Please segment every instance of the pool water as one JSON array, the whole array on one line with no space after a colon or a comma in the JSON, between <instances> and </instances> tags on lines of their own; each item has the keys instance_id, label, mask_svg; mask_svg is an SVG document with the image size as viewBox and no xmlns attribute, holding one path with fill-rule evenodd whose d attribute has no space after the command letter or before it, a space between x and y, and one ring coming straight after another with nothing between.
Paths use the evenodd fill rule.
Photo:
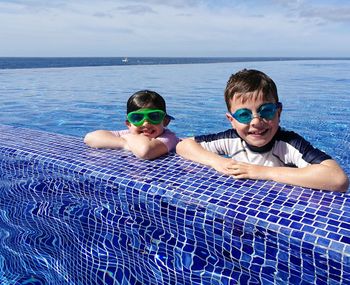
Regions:
<instances>
[{"instance_id":1,"label":"pool water","mask_svg":"<svg viewBox=\"0 0 350 285\"><path fill-rule=\"evenodd\" d=\"M347 284L350 277L350 200L347 194L331 193L265 181L238 180L219 174L212 169L192 163L172 154L153 161L141 161L123 150L97 150L86 147L82 141L83 134L94 129L125 129L125 102L134 91L147 88L157 91L166 98L168 112L176 118L169 127L181 137L220 131L231 127L225 118L224 87L230 74L245 67L259 69L271 76L277 83L280 99L283 103L282 126L295 131L332 156L350 173L349 154L350 146L349 129L350 61L340 60L319 61L289 61L147 66L88 67L39 69L0 70L0 188L0 284L207 284Z\"/></svg>"},{"instance_id":2,"label":"pool water","mask_svg":"<svg viewBox=\"0 0 350 285\"><path fill-rule=\"evenodd\" d=\"M0 123L37 129L57 133L82 137L86 133L95 129L120 129L125 128L124 124L127 98L134 92L141 89L152 89L163 95L166 99L168 112L176 118L168 127L182 137L221 131L231 127L225 117L226 107L223 97L223 93L227 80L231 74L243 68L252 68L261 70L269 75L276 82L283 107L281 125L302 135L316 146L327 152L344 167L350 176L350 114L348 110L350 106L350 60L310 60L308 61L287 61L251 62L174 65L152 65L34 69L0 70L0 103L2 110L0 114Z\"/></svg>"}]
</instances>

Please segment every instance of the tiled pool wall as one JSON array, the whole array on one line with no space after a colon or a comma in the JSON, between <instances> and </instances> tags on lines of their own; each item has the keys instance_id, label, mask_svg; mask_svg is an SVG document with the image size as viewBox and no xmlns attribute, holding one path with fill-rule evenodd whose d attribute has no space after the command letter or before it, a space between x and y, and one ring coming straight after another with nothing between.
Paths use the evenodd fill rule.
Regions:
<instances>
[{"instance_id":1,"label":"tiled pool wall","mask_svg":"<svg viewBox=\"0 0 350 285\"><path fill-rule=\"evenodd\" d=\"M112 150L99 150L86 147L80 138L0 125L0 284L7 284L111 284L315 284L350 284L350 195L302 188L267 181L237 180L219 174L212 169L185 160L174 154L151 161L140 160L126 151Z\"/></svg>"}]
</instances>

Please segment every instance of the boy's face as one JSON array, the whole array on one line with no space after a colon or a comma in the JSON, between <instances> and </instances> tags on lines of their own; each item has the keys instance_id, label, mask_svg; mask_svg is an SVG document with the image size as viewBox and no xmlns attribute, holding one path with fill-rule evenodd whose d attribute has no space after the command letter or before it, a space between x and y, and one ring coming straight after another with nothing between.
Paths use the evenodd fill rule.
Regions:
<instances>
[{"instance_id":1,"label":"boy's face","mask_svg":"<svg viewBox=\"0 0 350 285\"><path fill-rule=\"evenodd\" d=\"M265 105L262 107L260 107L264 104L269 103L278 103L273 100L269 100L259 99L263 96L256 96L253 91L252 94L246 94L243 96L248 96L252 98L242 104L242 100L237 99L235 95L231 101L230 113L225 114L228 120L229 120L232 126L237 132L242 139L246 141L250 145L260 147L264 146L270 142L276 133L279 127L279 122L282 109L278 106L276 113L272 119L267 119L261 118L258 112L266 107L267 109L269 105ZM241 123L231 115L235 113L240 109L247 109L249 115L249 110L251 111L253 117L251 121L246 123Z\"/></svg>"},{"instance_id":2,"label":"boy's face","mask_svg":"<svg viewBox=\"0 0 350 285\"><path fill-rule=\"evenodd\" d=\"M146 119L144 121L140 126L137 126L131 123L127 120L125 122L128 128L132 134L141 134L147 137L152 138L156 138L161 135L164 131L165 127L169 124L169 120L166 116L161 122L157 124L153 124Z\"/></svg>"}]
</instances>

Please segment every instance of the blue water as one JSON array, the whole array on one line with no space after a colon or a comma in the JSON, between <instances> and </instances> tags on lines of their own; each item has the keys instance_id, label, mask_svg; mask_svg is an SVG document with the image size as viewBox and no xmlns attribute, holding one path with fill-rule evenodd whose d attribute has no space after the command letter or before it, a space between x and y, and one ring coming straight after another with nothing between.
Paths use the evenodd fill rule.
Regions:
<instances>
[{"instance_id":1,"label":"blue water","mask_svg":"<svg viewBox=\"0 0 350 285\"><path fill-rule=\"evenodd\" d=\"M101 66L134 65L148 65L171 64L190 64L205 63L240 62L259 61L302 60L305 58L291 57L254 57L185 57L187 58L179 57L133 57L129 58L115 57L53 57L49 58L45 57L0 57L0 69L11 69L34 68L72 67L89 66ZM308 58L311 59L318 59L316 58ZM350 58L342 58L345 59L350 59Z\"/></svg>"},{"instance_id":2,"label":"blue water","mask_svg":"<svg viewBox=\"0 0 350 285\"><path fill-rule=\"evenodd\" d=\"M155 90L164 96L167 102L168 112L177 119L168 126L181 137L220 131L231 127L225 117L226 108L223 97L223 93L227 80L231 74L243 68L255 68L263 71L274 79L278 87L280 99L284 106L281 123L283 127L294 130L334 157L350 176L350 114L348 110L350 106L350 60L276 60L266 61L250 59L242 59L230 62L193 64L190 59L182 59L181 64L174 64L174 58L157 65L157 59L148 58L152 64L127 65L59 68L23 68L30 66L38 66L43 59L38 59L35 65L34 59L23 59L34 62L30 65L24 65L21 58L6 63L2 58L2 66L20 65L23 69L0 69L0 123L83 137L86 132L96 129L124 129L125 104L128 97L135 91L146 88ZM83 59L67 60L60 59L61 63L81 65ZM101 63L90 58L89 65L97 65ZM52 59L53 64L58 59ZM48 66L50 61L45 59Z\"/></svg>"},{"instance_id":3,"label":"blue water","mask_svg":"<svg viewBox=\"0 0 350 285\"><path fill-rule=\"evenodd\" d=\"M53 284L65 284L66 279L76 277L76 284L88 284L98 271L98 284L137 284L136 280L160 280L159 284L172 284L173 268L185 273L178 284L186 284L189 275L198 281L196 284L229 284L230 275L220 271L217 276L213 275L219 269L232 266L232 280L261 284L264 276L276 284L284 284L289 279L291 284L311 281L312 284L316 277L324 284L331 280L348 280L349 271L346 254L340 257L337 246L349 243L348 202L334 193L287 188L268 182L254 181L258 185L241 187L233 183L250 183L251 181L226 181L229 177L218 177L215 172L206 169L202 177L193 176L193 169L178 162L176 155L150 162L140 161L132 157L112 155L109 151L86 150L75 137L62 139L55 135L39 134L30 131L18 135L0 132L0 138L15 147L33 150L27 156L40 157L36 163L27 160L26 151L12 151L10 158L5 155L0 176L2 256L0 257L0 284L46 284L49 278ZM169 127L182 137L229 129L230 125L226 120L223 90L230 74L242 68L257 68L269 74L277 82L281 101L284 103L281 125L301 134L339 161L349 174L349 112L350 60L303 60L213 62L178 64L173 62L106 66L89 59L89 63L72 63L78 67L62 67L69 64L60 59L59 69L47 66L57 66L45 58L45 64L34 62L25 66L14 58L0 72L0 123L81 137L91 129L124 129L125 101L136 90L147 88L156 90L166 98L169 113L176 118ZM225 236L227 243L210 238L221 226L217 218L218 229L203 223L214 206L220 211L230 209L229 223L236 213L245 233L235 224L231 226L236 229ZM182 238L172 238L163 232L164 223L177 233L181 228L191 224L194 217L202 222L193 224L199 228L192 233L187 226L183 236L191 246L191 251L183 250ZM161 217L161 225L147 225L152 216L125 218L146 205L154 209L155 220ZM228 247L222 254L238 254L233 259L235 262L213 259L206 250ZM113 171L114 179L130 179L121 186L117 183L104 185L102 179L89 174L100 175ZM293 239L290 235L289 213L295 210L299 214L292 223L303 222L293 229ZM302 249L297 236L314 235L322 246L313 251L316 238L309 241L305 237ZM253 214L249 224L239 210L249 209L260 214L258 221ZM184 202L177 197L183 195L202 204L180 204ZM330 240L319 240L320 235L330 239L335 248L335 255L328 255L334 247L322 245ZM150 204L148 191L162 191ZM283 234L267 230L268 226L281 227ZM143 246L151 240L150 254L145 254ZM152 233L150 240L142 241L146 229ZM180 214L188 207L188 217L185 219ZM60 157L63 164L50 159ZM79 248L90 253L80 255ZM121 256L122 262L115 262L114 258ZM226 194L218 199L221 190ZM148 271L149 279L142 279ZM329 208L331 200L337 202ZM241 194L234 191L239 189L245 193ZM264 221L264 217L276 218ZM7 67L11 63L17 68ZM204 239L193 236L195 233Z\"/></svg>"}]
</instances>

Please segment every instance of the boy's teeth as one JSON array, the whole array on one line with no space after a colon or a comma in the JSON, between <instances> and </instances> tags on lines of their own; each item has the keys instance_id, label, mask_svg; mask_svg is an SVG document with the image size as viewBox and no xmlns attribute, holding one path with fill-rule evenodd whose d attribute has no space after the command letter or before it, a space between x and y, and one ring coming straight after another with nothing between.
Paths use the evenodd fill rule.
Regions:
<instances>
[{"instance_id":1,"label":"boy's teeth","mask_svg":"<svg viewBox=\"0 0 350 285\"><path fill-rule=\"evenodd\" d=\"M255 131L257 132L252 132L252 134L259 135L265 132L263 131Z\"/></svg>"}]
</instances>

